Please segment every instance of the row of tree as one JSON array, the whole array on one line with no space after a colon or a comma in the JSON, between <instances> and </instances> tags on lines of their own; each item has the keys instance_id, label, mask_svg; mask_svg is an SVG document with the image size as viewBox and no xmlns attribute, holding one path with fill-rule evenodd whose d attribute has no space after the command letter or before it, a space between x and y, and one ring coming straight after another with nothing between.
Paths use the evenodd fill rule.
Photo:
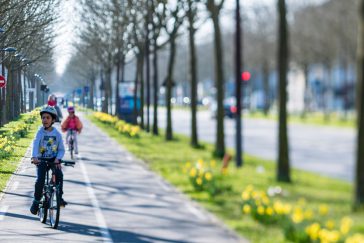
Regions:
<instances>
[{"instance_id":1,"label":"row of tree","mask_svg":"<svg viewBox=\"0 0 364 243\"><path fill-rule=\"evenodd\" d=\"M157 0L149 1L90 1L84 0L81 5L81 17L83 25L79 34L79 42L76 46L78 53L71 61L68 71L78 74L89 82L91 97L94 93L95 84L98 74L102 84L104 101L102 105L102 111L111 113L112 97L117 108L120 104L117 95L111 95L119 93L119 81L124 80L126 63L131 59L135 58L135 99L138 95L141 99L141 111L134 110L135 114L140 114L141 118L140 126L158 135L158 118L157 107L160 82L158 53L167 46L169 53L164 84L166 91L167 122L166 135L167 140L173 140L171 107L172 89L175 83L174 76L176 58L177 40L183 28L188 34L188 40L190 48L190 56L192 115L193 128L191 145L198 146L196 114L197 110L197 62L195 36L200 21L198 13L203 8L209 11L210 16L214 23L216 43L216 85L218 92L218 140L216 150L218 155L223 156L225 149L223 134L223 101L224 83L221 35L219 17L224 1L220 1L217 5L213 0L203 1L182 0L175 3ZM115 88L112 87L112 74L115 69L116 76ZM153 124L149 115L153 103ZM146 117L144 117L144 107L146 107ZM87 60L87 69L83 60ZM92 106L93 99L90 99L90 106ZM115 109L116 116L119 109Z\"/></svg>"},{"instance_id":2,"label":"row of tree","mask_svg":"<svg viewBox=\"0 0 364 243\"><path fill-rule=\"evenodd\" d=\"M30 91L30 101L34 105L34 95L37 89L39 92L41 83L38 78L34 75L36 72L49 71L52 61L53 35L53 24L56 19L56 15L55 11L57 4L57 0L22 0L10 1L6 0L1 2L0 7L0 26L4 32L0 34L0 46L2 50L0 54L2 76L6 77L7 83L5 88L0 89L0 126L18 117L20 113L25 112L26 108L26 93ZM17 53L4 51L5 47L15 47ZM31 91L26 89L32 87ZM38 100L42 99L38 96Z\"/></svg>"},{"instance_id":3,"label":"row of tree","mask_svg":"<svg viewBox=\"0 0 364 243\"><path fill-rule=\"evenodd\" d=\"M192 119L191 146L199 146L196 119L198 70L195 39L195 35L200 23L206 20L197 13L203 9L209 14L207 20L211 20L214 30L214 38L215 82L217 107L217 118L215 154L220 157L225 154L223 101L224 97L224 57L220 19L225 1L205 0L198 1L186 0L172 2L160 0L140 1L99 1L83 0L80 6L82 14L82 26L79 33L79 40L76 45L77 53L71 61L67 72L76 77L82 77L91 88L90 93L93 98L96 88L96 80L101 79L103 95L102 112L118 114L118 109L112 110L112 97L118 108L118 83L124 80L126 64L135 59L135 99L138 95L141 100L140 112L135 105L134 112L141 115L140 126L158 136L158 115L157 111L159 86L158 54L166 45L169 52L166 75L163 83L166 88L167 123L165 135L167 140L173 139L171 112L172 89L175 82L173 73L176 59L177 40L182 30L186 31L190 55L189 74ZM277 0L278 17L277 42L268 37L272 34L272 22L260 22L260 18L256 18L256 23L247 32L255 29L256 39L253 44L260 50L258 66L265 76L273 69L273 63L277 63L278 83L279 89L277 94L279 110L279 140L277 166L277 180L290 182L289 144L287 130L287 112L286 108L287 98L287 73L289 69L289 52L290 46L288 36L290 28L292 32L291 53L295 55L294 62L300 65L306 74L310 64L323 63L330 69L337 60L348 60L352 62L356 42L347 39L356 32L348 33L339 25L343 22L337 21L325 27L333 28L334 35L322 34L325 29L317 29L307 26L314 16L325 16L332 22L331 15L324 12L316 13L316 8L306 8L301 12L297 11L294 24L289 27L285 0ZM364 205L363 162L363 135L359 135L355 205ZM348 4L337 6L339 1L333 0L324 4L320 11L328 7L339 10ZM151 130L150 111L153 96L153 125ZM112 79L114 69L116 73L116 80L114 89ZM308 43L314 42L320 44L312 48ZM278 60L274 62L272 56L277 52ZM359 122L361 131L363 126L360 112ZM89 107L94 108L93 99L90 99ZM314 26L321 26L322 21L317 21ZM257 16L263 13L258 9ZM303 22L307 25L300 26ZM363 103L358 99L358 104Z\"/></svg>"}]
</instances>

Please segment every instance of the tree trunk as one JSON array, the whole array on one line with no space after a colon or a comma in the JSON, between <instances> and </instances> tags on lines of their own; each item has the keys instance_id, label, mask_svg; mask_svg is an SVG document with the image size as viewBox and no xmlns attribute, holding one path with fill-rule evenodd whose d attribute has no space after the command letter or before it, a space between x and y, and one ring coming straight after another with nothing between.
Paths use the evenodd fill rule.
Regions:
<instances>
[{"instance_id":1,"label":"tree trunk","mask_svg":"<svg viewBox=\"0 0 364 243\"><path fill-rule=\"evenodd\" d=\"M0 126L1 126L5 124L6 116L5 118L6 114L5 98L6 96L6 87L2 88L0 88ZM2 63L1 74L1 75L5 77L5 68L4 63ZM4 60L4 52L1 52L1 60Z\"/></svg>"},{"instance_id":2,"label":"tree trunk","mask_svg":"<svg viewBox=\"0 0 364 243\"><path fill-rule=\"evenodd\" d=\"M94 93L95 79L96 79L94 71L92 71L92 74L90 80L90 93L88 105L88 108L94 110L95 106L94 108Z\"/></svg>"},{"instance_id":3,"label":"tree trunk","mask_svg":"<svg viewBox=\"0 0 364 243\"><path fill-rule=\"evenodd\" d=\"M114 115L115 115L120 118L119 109L120 104L119 99L119 91L120 73L121 63L119 58L118 56L117 66L116 75L115 90L115 92L116 90L114 99L115 107Z\"/></svg>"},{"instance_id":4,"label":"tree trunk","mask_svg":"<svg viewBox=\"0 0 364 243\"><path fill-rule=\"evenodd\" d=\"M6 97L6 113L7 119L6 117L6 122L13 120L14 115L13 114L14 110L13 93L14 92L13 87L14 86L13 82L14 82L12 69L10 67L8 70L7 80Z\"/></svg>"},{"instance_id":5,"label":"tree trunk","mask_svg":"<svg viewBox=\"0 0 364 243\"><path fill-rule=\"evenodd\" d=\"M172 113L171 100L172 96L173 80L173 73L175 61L176 49L176 45L175 40L176 42L176 37L175 35L170 37L170 54L169 58L167 75L166 82L166 99L167 117L166 136L166 140L168 141L173 140L173 136L172 117Z\"/></svg>"},{"instance_id":6,"label":"tree trunk","mask_svg":"<svg viewBox=\"0 0 364 243\"><path fill-rule=\"evenodd\" d=\"M263 64L263 76L264 94L264 112L265 116L267 116L270 108L270 96L269 79L269 65L267 61L265 60Z\"/></svg>"},{"instance_id":7,"label":"tree trunk","mask_svg":"<svg viewBox=\"0 0 364 243\"><path fill-rule=\"evenodd\" d=\"M111 86L111 82L112 68L108 65L107 69L106 67L105 80L105 100L106 104L105 105L106 109L106 113L111 114L112 114L111 100L112 100Z\"/></svg>"},{"instance_id":8,"label":"tree trunk","mask_svg":"<svg viewBox=\"0 0 364 243\"><path fill-rule=\"evenodd\" d=\"M305 85L304 90L304 107L301 116L303 119L307 117L306 116L309 110L309 101L310 103L309 95L310 87L309 89L308 75L309 71L308 68L308 64L304 64L303 66L304 80Z\"/></svg>"},{"instance_id":9,"label":"tree trunk","mask_svg":"<svg viewBox=\"0 0 364 243\"><path fill-rule=\"evenodd\" d=\"M197 90L198 86L197 73L197 59L196 55L195 36L196 31L194 27L194 10L192 4L192 0L188 0L188 11L189 31L189 35L190 57L190 61L191 95L191 147L199 147L197 123L197 105L198 95Z\"/></svg>"},{"instance_id":10,"label":"tree trunk","mask_svg":"<svg viewBox=\"0 0 364 243\"><path fill-rule=\"evenodd\" d=\"M364 152L364 88L364 0L361 0L359 6L359 25L358 38L357 61L357 108L358 118L357 122L358 130L357 138L356 159L356 170L354 204L355 209L364 209Z\"/></svg>"},{"instance_id":11,"label":"tree trunk","mask_svg":"<svg viewBox=\"0 0 364 243\"><path fill-rule=\"evenodd\" d=\"M102 104L101 111L105 113L109 112L108 111L108 108L106 96L106 77L104 77L104 71L103 68L100 72L100 76L101 84L102 88L101 86L101 100Z\"/></svg>"},{"instance_id":12,"label":"tree trunk","mask_svg":"<svg viewBox=\"0 0 364 243\"><path fill-rule=\"evenodd\" d=\"M142 105L139 109L141 110L138 112L138 92L139 86L138 88L139 81L139 79L142 84L143 72L143 54L138 54L137 57L137 66L135 75L134 86L134 107L133 111L134 115L134 119L133 123L136 124L137 124L137 118L139 113L142 119L143 116L143 110ZM141 103L142 98L141 96L140 101Z\"/></svg>"},{"instance_id":13,"label":"tree trunk","mask_svg":"<svg viewBox=\"0 0 364 243\"><path fill-rule=\"evenodd\" d=\"M213 23L214 28L215 50L215 72L216 78L217 102L217 120L216 141L214 155L222 159L225 153L224 127L224 104L223 106L224 98L224 80L223 65L222 42L220 26L219 21L219 11L215 5L215 11L212 11L211 15Z\"/></svg>"},{"instance_id":14,"label":"tree trunk","mask_svg":"<svg viewBox=\"0 0 364 243\"><path fill-rule=\"evenodd\" d=\"M34 96L35 92L34 91L30 91L32 92L29 92L29 111L31 111L35 108L34 104L35 104ZM29 83L29 87L33 89L34 88L35 90L35 86L34 77L30 77L30 79L28 76Z\"/></svg>"},{"instance_id":15,"label":"tree trunk","mask_svg":"<svg viewBox=\"0 0 364 243\"><path fill-rule=\"evenodd\" d=\"M159 134L158 129L158 94L159 90L158 77L158 59L157 40L155 37L154 41L153 60L153 70L154 68L153 77L153 82L154 86L153 90L154 96L154 103L153 124L153 133L154 135L158 135Z\"/></svg>"},{"instance_id":16,"label":"tree trunk","mask_svg":"<svg viewBox=\"0 0 364 243\"><path fill-rule=\"evenodd\" d=\"M149 16L148 19L146 30L146 44L145 55L146 73L146 89L147 95L146 99L147 107L147 118L146 131L149 132L150 132L150 98L151 100L150 93L150 57L149 59L150 53L150 49L149 30L148 26L149 20Z\"/></svg>"},{"instance_id":17,"label":"tree trunk","mask_svg":"<svg viewBox=\"0 0 364 243\"><path fill-rule=\"evenodd\" d=\"M331 109L330 105L332 92L331 82L332 74L332 68L330 63L326 63L325 65L327 73L326 78L327 78L326 82L326 86L324 90L324 98L323 96L324 102L324 120L327 122L331 121L330 120Z\"/></svg>"},{"instance_id":18,"label":"tree trunk","mask_svg":"<svg viewBox=\"0 0 364 243\"><path fill-rule=\"evenodd\" d=\"M145 99L144 85L145 87L144 80L144 64L145 66L144 57L144 53L139 57L142 59L141 62L141 70L139 75L140 77L140 98L141 102L140 107L140 117L141 115L140 127L143 129L145 129L144 120L144 103Z\"/></svg>"},{"instance_id":19,"label":"tree trunk","mask_svg":"<svg viewBox=\"0 0 364 243\"><path fill-rule=\"evenodd\" d=\"M288 30L286 16L286 5L285 0L278 0L279 18L279 42L278 60L279 82L279 133L278 137L279 139L278 143L279 149L278 154L277 181L287 182L291 182L290 175L289 150L288 144L287 117L286 102L287 104L287 92L286 88L287 84L288 58Z\"/></svg>"}]
</instances>

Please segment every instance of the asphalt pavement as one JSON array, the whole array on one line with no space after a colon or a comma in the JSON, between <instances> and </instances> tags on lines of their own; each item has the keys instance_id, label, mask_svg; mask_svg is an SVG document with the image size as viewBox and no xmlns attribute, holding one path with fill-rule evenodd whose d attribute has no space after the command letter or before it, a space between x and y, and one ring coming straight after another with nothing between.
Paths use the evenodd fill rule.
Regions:
<instances>
[{"instance_id":1,"label":"asphalt pavement","mask_svg":"<svg viewBox=\"0 0 364 243\"><path fill-rule=\"evenodd\" d=\"M69 204L61 212L60 223L57 230L51 229L49 225L39 222L38 217L30 214L29 209L32 199L35 177L35 167L30 164L30 148L0 197L0 242L135 242L139 243L150 242L167 242L171 243L194 242L247 242L225 227L220 221L183 195L157 175L149 170L143 162L137 159L116 142L110 138L97 127L81 116L85 129L79 137L79 154L74 168L64 166L64 198Z\"/></svg>"},{"instance_id":2,"label":"asphalt pavement","mask_svg":"<svg viewBox=\"0 0 364 243\"><path fill-rule=\"evenodd\" d=\"M354 129L346 128L329 127L300 124L290 124L288 131L291 163L293 167L313 172L319 173L319 174L352 182L354 179L354 165L355 139L356 137ZM244 118L242 122L243 132L243 151L249 154L265 159L275 161L277 157L278 131L278 125L276 121L272 120ZM199 111L197 116L199 140L215 144L216 119L212 118L210 111ZM190 127L191 121L190 111L174 109L172 113L173 127L174 132L189 136L191 131ZM225 118L225 142L227 147L231 148L235 148L235 131L236 123L234 119ZM164 108L160 108L158 114L160 128L166 128L166 112Z\"/></svg>"}]
</instances>

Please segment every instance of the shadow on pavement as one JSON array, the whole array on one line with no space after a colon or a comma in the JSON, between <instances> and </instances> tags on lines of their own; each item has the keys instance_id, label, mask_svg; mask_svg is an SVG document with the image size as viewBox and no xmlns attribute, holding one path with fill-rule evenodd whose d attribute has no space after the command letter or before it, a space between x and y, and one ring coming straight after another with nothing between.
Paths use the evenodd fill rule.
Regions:
<instances>
[{"instance_id":1,"label":"shadow on pavement","mask_svg":"<svg viewBox=\"0 0 364 243\"><path fill-rule=\"evenodd\" d=\"M0 193L2 193L6 195L12 195L16 196L30 198L34 198L32 196L28 195L15 193L4 191L0 191Z\"/></svg>"},{"instance_id":2,"label":"shadow on pavement","mask_svg":"<svg viewBox=\"0 0 364 243\"><path fill-rule=\"evenodd\" d=\"M119 230L115 230L109 229L110 234L112 238L113 242L125 242L142 243L155 242L153 241L176 243L188 243L188 241L184 241L174 240L152 236L134 233L134 232ZM100 237L100 242L101 240L102 233L100 228L95 226L86 225L67 222L63 222L61 221L59 225L57 230L54 231L55 234L58 231L96 237ZM40 223L37 217L33 216L23 215L11 213L6 213L6 217L11 217L29 220L33 221L41 227L46 225ZM39 233L35 235L40 236ZM51 235L54 232L50 232ZM94 241L98 241L96 238ZM44 235L49 235L48 233Z\"/></svg>"}]
</instances>

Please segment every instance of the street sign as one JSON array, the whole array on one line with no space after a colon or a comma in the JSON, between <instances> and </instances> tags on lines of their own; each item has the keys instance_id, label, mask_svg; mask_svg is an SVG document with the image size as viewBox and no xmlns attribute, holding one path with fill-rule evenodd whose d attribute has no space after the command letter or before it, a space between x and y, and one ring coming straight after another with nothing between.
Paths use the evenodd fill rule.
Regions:
<instances>
[{"instance_id":1,"label":"street sign","mask_svg":"<svg viewBox=\"0 0 364 243\"><path fill-rule=\"evenodd\" d=\"M4 76L0 75L0 88L2 88L6 86L6 81Z\"/></svg>"}]
</instances>

